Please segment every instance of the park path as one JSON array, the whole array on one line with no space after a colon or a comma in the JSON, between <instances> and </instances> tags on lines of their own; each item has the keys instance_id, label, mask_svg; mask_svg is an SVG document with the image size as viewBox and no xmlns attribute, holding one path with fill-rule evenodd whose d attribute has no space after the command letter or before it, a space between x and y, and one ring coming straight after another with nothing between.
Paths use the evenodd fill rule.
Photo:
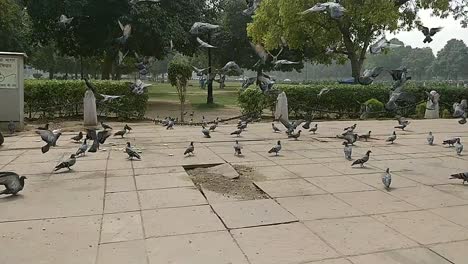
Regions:
<instances>
[{"instance_id":1,"label":"park path","mask_svg":"<svg viewBox=\"0 0 468 264\"><path fill-rule=\"evenodd\" d=\"M0 197L0 263L30 264L35 263L88 263L159 264L163 263L192 264L235 264L306 263L327 264L466 263L468 255L468 187L457 180L449 180L449 174L468 170L468 155L457 156L454 149L441 145L442 139L461 137L463 142L468 142L467 126L460 126L456 120L414 120L404 132L397 131L399 137L393 145L384 143L397 121L356 121L358 134L372 130L373 139L366 142L357 142L352 157L359 158L368 150L373 151L366 168L351 168L350 162L343 158L341 140L333 137L354 122L320 122L317 135L304 133L298 141L286 139L284 133L273 134L269 123L251 124L239 139L244 148L244 156L234 157L232 146L236 138L228 134L236 129L234 124L221 124L209 139L203 138L200 127L176 127L172 131L147 123L129 124L135 129L123 139L111 138L102 151L79 159L72 172L52 173L53 166L77 149L78 145L68 140L72 135L68 133L62 136L58 146L43 156L39 149L42 144L34 134L28 133L8 138L0 151L0 171L14 171L28 177L25 188L19 197ZM268 195L267 199L245 200L208 191L199 192L184 168L224 163L252 167L259 176L254 183ZM142 151L142 161L128 161L122 150L127 140ZM393 178L392 191L384 191L380 178L387 166L391 170ZM266 153L278 140L282 140L283 151L276 157ZM190 141L195 141L195 155L190 158L182 155ZM436 138L434 147L426 145L426 133L431 130ZM116 129L124 124L110 123Z\"/></svg>"}]
</instances>

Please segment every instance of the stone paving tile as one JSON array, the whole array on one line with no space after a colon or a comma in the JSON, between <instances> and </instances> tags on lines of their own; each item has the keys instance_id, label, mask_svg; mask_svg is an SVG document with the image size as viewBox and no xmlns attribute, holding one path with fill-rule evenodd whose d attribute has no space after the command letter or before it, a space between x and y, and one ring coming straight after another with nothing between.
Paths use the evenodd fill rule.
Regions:
<instances>
[{"instance_id":1,"label":"stone paving tile","mask_svg":"<svg viewBox=\"0 0 468 264\"><path fill-rule=\"evenodd\" d=\"M454 196L464 200L468 200L468 193L466 185L460 184L457 183L457 180L454 180L453 184L447 185L438 185L433 187L443 192Z\"/></svg>"},{"instance_id":2,"label":"stone paving tile","mask_svg":"<svg viewBox=\"0 0 468 264\"><path fill-rule=\"evenodd\" d=\"M10 160L12 165L13 164L17 164L20 166L22 166L18 164L26 164L35 163L47 162L58 163L64 154L60 153L52 153L50 152L43 154L39 153L26 155L22 155L17 157L15 156L0 156L0 164L5 164L9 162L4 162ZM14 159L12 158L16 158L17 159L12 160ZM5 158L9 158L10 159L5 159Z\"/></svg>"},{"instance_id":3,"label":"stone paving tile","mask_svg":"<svg viewBox=\"0 0 468 264\"><path fill-rule=\"evenodd\" d=\"M444 219L441 217L427 211L416 211L412 212L404 212L379 215L374 216L375 218L408 237L422 244L429 244L447 242L458 240L468 239L468 229L464 228Z\"/></svg>"},{"instance_id":4,"label":"stone paving tile","mask_svg":"<svg viewBox=\"0 0 468 264\"><path fill-rule=\"evenodd\" d=\"M109 170L109 168L106 172L106 177L132 177L133 175L133 171L132 169L120 170Z\"/></svg>"},{"instance_id":5,"label":"stone paving tile","mask_svg":"<svg viewBox=\"0 0 468 264\"><path fill-rule=\"evenodd\" d=\"M449 194L440 191L434 188L425 186L419 186L413 187L395 189L388 193L409 203L417 206L424 209L436 208L441 207L468 204L468 200L463 200Z\"/></svg>"},{"instance_id":6,"label":"stone paving tile","mask_svg":"<svg viewBox=\"0 0 468 264\"><path fill-rule=\"evenodd\" d=\"M176 166L174 167L170 167L150 168L136 168L134 169L135 173L135 176L146 175L158 174L175 173L180 173L185 172L184 168L180 166Z\"/></svg>"},{"instance_id":7,"label":"stone paving tile","mask_svg":"<svg viewBox=\"0 0 468 264\"><path fill-rule=\"evenodd\" d=\"M238 228L255 226L275 224L297 221L295 217L285 210L274 201L270 199L263 199L261 200L254 200L231 202L212 204L213 209L222 220L228 228Z\"/></svg>"},{"instance_id":8,"label":"stone paving tile","mask_svg":"<svg viewBox=\"0 0 468 264\"><path fill-rule=\"evenodd\" d=\"M312 220L328 218L336 218L362 215L364 214L331 195L316 195L312 196L304 196L281 198L277 199L280 205L297 217L300 220Z\"/></svg>"},{"instance_id":9,"label":"stone paving tile","mask_svg":"<svg viewBox=\"0 0 468 264\"><path fill-rule=\"evenodd\" d=\"M440 255L454 263L458 264L459 263L465 263L468 258L468 241L458 241L460 242L455 242L435 245L430 247L431 249Z\"/></svg>"},{"instance_id":10,"label":"stone paving tile","mask_svg":"<svg viewBox=\"0 0 468 264\"><path fill-rule=\"evenodd\" d=\"M385 193L381 191L364 191L366 192L352 193L343 193L335 194L335 196L349 204L353 207L368 214L376 214L394 212L403 211L418 210L418 208L399 199Z\"/></svg>"},{"instance_id":11,"label":"stone paving tile","mask_svg":"<svg viewBox=\"0 0 468 264\"><path fill-rule=\"evenodd\" d=\"M232 230L231 232L238 243L240 247L247 256L251 264L274 264L299 263L329 258L338 257L338 254L318 237L309 230L301 223L288 224L248 228Z\"/></svg>"},{"instance_id":12,"label":"stone paving tile","mask_svg":"<svg viewBox=\"0 0 468 264\"><path fill-rule=\"evenodd\" d=\"M105 197L105 201L104 212L107 213L111 213L131 211L140 210L140 206L139 205L136 190L131 192L122 192L110 193L106 193Z\"/></svg>"},{"instance_id":13,"label":"stone paving tile","mask_svg":"<svg viewBox=\"0 0 468 264\"><path fill-rule=\"evenodd\" d=\"M291 165L299 165L306 164L319 163L319 161L314 162L312 159L304 158L302 159L284 159L280 160L280 159L274 161L275 163L275 165L279 165L285 167L287 167Z\"/></svg>"},{"instance_id":14,"label":"stone paving tile","mask_svg":"<svg viewBox=\"0 0 468 264\"><path fill-rule=\"evenodd\" d=\"M283 179L285 180L263 181L255 182L255 186L256 185L266 193L272 197L281 197L296 196L307 195L322 194L327 193L321 189L307 181L303 179Z\"/></svg>"},{"instance_id":15,"label":"stone paving tile","mask_svg":"<svg viewBox=\"0 0 468 264\"><path fill-rule=\"evenodd\" d=\"M125 160L124 155L128 155L123 153L121 154L123 155L121 160L111 160L111 159L107 161L107 167L108 169L117 170L128 170L132 169L132 162Z\"/></svg>"},{"instance_id":16,"label":"stone paving tile","mask_svg":"<svg viewBox=\"0 0 468 264\"><path fill-rule=\"evenodd\" d=\"M351 262L346 259L340 258L342 259L333 259L318 261L304 263L307 264L352 264Z\"/></svg>"},{"instance_id":17,"label":"stone paving tile","mask_svg":"<svg viewBox=\"0 0 468 264\"><path fill-rule=\"evenodd\" d=\"M365 167L361 167L358 165L352 166L350 165L354 162L353 161L349 161L346 163L324 163L323 165L331 169L332 170L336 171L335 176L337 172L339 174L352 175L357 174L376 173L382 170L380 170L372 165L373 164L372 160L365 164ZM355 157L355 159L362 158L360 157ZM322 176L326 176L328 175L324 175Z\"/></svg>"},{"instance_id":18,"label":"stone paving tile","mask_svg":"<svg viewBox=\"0 0 468 264\"><path fill-rule=\"evenodd\" d=\"M143 233L140 212L130 212L126 213L105 214L102 221L103 221L101 232L101 243L117 242L124 241L132 240L143 239Z\"/></svg>"},{"instance_id":19,"label":"stone paving tile","mask_svg":"<svg viewBox=\"0 0 468 264\"><path fill-rule=\"evenodd\" d=\"M453 206L455 207L450 207L440 208L429 210L432 212L448 220L457 224L466 227L464 228L468 228L468 206Z\"/></svg>"},{"instance_id":20,"label":"stone paving tile","mask_svg":"<svg viewBox=\"0 0 468 264\"><path fill-rule=\"evenodd\" d=\"M324 165L320 164L306 164L304 165L292 165L285 167L287 169L293 173L301 177L313 177L326 176L330 176L341 175L341 173L331 169L328 167Z\"/></svg>"},{"instance_id":21,"label":"stone paving tile","mask_svg":"<svg viewBox=\"0 0 468 264\"><path fill-rule=\"evenodd\" d=\"M4 196L0 198L0 212L9 212L0 214L0 221L5 221L35 219L46 218L101 214L103 209L103 199L104 179L98 179L94 180L74 180L47 182L49 181L39 181L30 183L26 185L22 193L17 196Z\"/></svg>"},{"instance_id":22,"label":"stone paving tile","mask_svg":"<svg viewBox=\"0 0 468 264\"><path fill-rule=\"evenodd\" d=\"M213 231L226 230L219 219L214 213L209 206L193 206L191 207L170 208L153 210L142 211L143 220L146 237L154 237L206 232Z\"/></svg>"},{"instance_id":23,"label":"stone paving tile","mask_svg":"<svg viewBox=\"0 0 468 264\"><path fill-rule=\"evenodd\" d=\"M164 237L146 239L146 243L150 264L174 263L207 264L247 264L249 263L241 251L227 231L221 231L217 232L212 232L196 234L192 234Z\"/></svg>"},{"instance_id":24,"label":"stone paving tile","mask_svg":"<svg viewBox=\"0 0 468 264\"><path fill-rule=\"evenodd\" d=\"M324 190L331 193L350 192L361 191L372 190L376 189L372 187L357 180L355 180L349 177L316 177L312 178L304 178L308 181L319 187Z\"/></svg>"},{"instance_id":25,"label":"stone paving tile","mask_svg":"<svg viewBox=\"0 0 468 264\"><path fill-rule=\"evenodd\" d=\"M136 190L134 178L132 177L110 177L106 179L106 192L108 193L112 192L116 192L135 191Z\"/></svg>"},{"instance_id":26,"label":"stone paving tile","mask_svg":"<svg viewBox=\"0 0 468 264\"><path fill-rule=\"evenodd\" d=\"M28 264L35 263L62 264L64 263L71 264L94 263L96 258L100 224L100 216L87 216L83 217L62 218L54 219L12 222L4 223L0 223L0 229L3 233L0 237L0 245L2 245L2 252L0 255L0 263L5 263Z\"/></svg>"},{"instance_id":27,"label":"stone paving tile","mask_svg":"<svg viewBox=\"0 0 468 264\"><path fill-rule=\"evenodd\" d=\"M195 186L185 171L182 173L169 173L165 174L143 175L135 177L136 181L136 185L138 190L156 189L166 188L183 187L191 187Z\"/></svg>"},{"instance_id":28,"label":"stone paving tile","mask_svg":"<svg viewBox=\"0 0 468 264\"><path fill-rule=\"evenodd\" d=\"M255 179L258 181L269 180L290 179L295 178L299 178L296 175L284 168L280 166L272 166L270 167L261 167L255 168L255 173L259 175L261 177L257 177L261 179Z\"/></svg>"},{"instance_id":29,"label":"stone paving tile","mask_svg":"<svg viewBox=\"0 0 468 264\"><path fill-rule=\"evenodd\" d=\"M105 171L83 171L81 172L64 170L63 172L59 173L51 173L49 179L54 181L57 180L71 180L92 179L104 179L106 175Z\"/></svg>"},{"instance_id":30,"label":"stone paving tile","mask_svg":"<svg viewBox=\"0 0 468 264\"><path fill-rule=\"evenodd\" d=\"M312 231L316 233L330 245L343 254L348 255L364 254L379 251L411 247L416 246L417 244L398 233L381 223L369 217L351 217L353 218L333 219L310 221L304 222Z\"/></svg>"},{"instance_id":31,"label":"stone paving tile","mask_svg":"<svg viewBox=\"0 0 468 264\"><path fill-rule=\"evenodd\" d=\"M9 164L3 167L1 171L13 171L20 175L27 175L46 174L51 173L56 165L59 164L56 162L43 162L39 163L31 163L26 166L25 166L18 164Z\"/></svg>"},{"instance_id":32,"label":"stone paving tile","mask_svg":"<svg viewBox=\"0 0 468 264\"><path fill-rule=\"evenodd\" d=\"M145 240L136 240L134 241L128 241L115 243L103 244L99 245L99 252L97 262L97 264L110 264L108 263L117 264L147 264L147 257L145 247Z\"/></svg>"},{"instance_id":33,"label":"stone paving tile","mask_svg":"<svg viewBox=\"0 0 468 264\"><path fill-rule=\"evenodd\" d=\"M199 205L207 204L206 200L203 196L198 189L191 187L184 187L180 188L176 188L153 190L146 190L138 192L142 210L148 209L152 209L173 207L177 207Z\"/></svg>"},{"instance_id":34,"label":"stone paving tile","mask_svg":"<svg viewBox=\"0 0 468 264\"><path fill-rule=\"evenodd\" d=\"M425 248L413 248L411 249L404 249L366 255L351 257L350 256L350 260L355 264L414 264L420 263L423 264L451 264L448 261L436 254L430 250Z\"/></svg>"}]
</instances>

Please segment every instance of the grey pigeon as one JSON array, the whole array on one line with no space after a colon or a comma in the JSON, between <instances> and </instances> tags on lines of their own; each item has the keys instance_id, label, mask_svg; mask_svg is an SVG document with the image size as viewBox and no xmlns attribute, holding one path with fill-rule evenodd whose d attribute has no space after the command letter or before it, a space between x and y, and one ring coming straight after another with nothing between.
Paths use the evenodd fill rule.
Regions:
<instances>
[{"instance_id":1,"label":"grey pigeon","mask_svg":"<svg viewBox=\"0 0 468 264\"><path fill-rule=\"evenodd\" d=\"M383 72L384 68L382 67L376 67L369 70L369 69L364 71L363 75L358 77L357 79L360 84L363 85L368 85L372 84L375 79L376 78Z\"/></svg>"},{"instance_id":2,"label":"grey pigeon","mask_svg":"<svg viewBox=\"0 0 468 264\"><path fill-rule=\"evenodd\" d=\"M343 131L348 131L346 132L351 133L356 129L357 125L358 124L353 124L352 126L344 128Z\"/></svg>"},{"instance_id":3,"label":"grey pigeon","mask_svg":"<svg viewBox=\"0 0 468 264\"><path fill-rule=\"evenodd\" d=\"M189 148L188 146L184 153L184 155L192 155L194 152L194 142L191 142L189 146Z\"/></svg>"},{"instance_id":4,"label":"grey pigeon","mask_svg":"<svg viewBox=\"0 0 468 264\"><path fill-rule=\"evenodd\" d=\"M273 64L275 64L274 68L277 69L284 65L296 65L300 63L301 62L295 62L287 60L282 59L284 60L279 60L275 61L275 63Z\"/></svg>"},{"instance_id":5,"label":"grey pigeon","mask_svg":"<svg viewBox=\"0 0 468 264\"><path fill-rule=\"evenodd\" d=\"M346 159L351 160L352 158L352 146L347 143L349 142L343 142L342 145L344 145L344 154Z\"/></svg>"},{"instance_id":6,"label":"grey pigeon","mask_svg":"<svg viewBox=\"0 0 468 264\"><path fill-rule=\"evenodd\" d=\"M8 129L10 134L14 134L16 131L16 124L11 120L8 125Z\"/></svg>"},{"instance_id":7,"label":"grey pigeon","mask_svg":"<svg viewBox=\"0 0 468 264\"><path fill-rule=\"evenodd\" d=\"M128 155L129 160L130 159L137 158L139 160L141 160L141 156L135 151L132 148L130 142L125 143L127 144L125 150L125 151Z\"/></svg>"},{"instance_id":8,"label":"grey pigeon","mask_svg":"<svg viewBox=\"0 0 468 264\"><path fill-rule=\"evenodd\" d=\"M357 141L358 137L358 134L353 133L349 133L347 134L343 137L347 142L348 144L355 145L353 144Z\"/></svg>"},{"instance_id":9,"label":"grey pigeon","mask_svg":"<svg viewBox=\"0 0 468 264\"><path fill-rule=\"evenodd\" d=\"M101 121L101 125L105 131L106 130L108 129L112 130L112 127L106 124Z\"/></svg>"},{"instance_id":10,"label":"grey pigeon","mask_svg":"<svg viewBox=\"0 0 468 264\"><path fill-rule=\"evenodd\" d=\"M83 138L83 134L80 130L79 134L71 138L73 140L76 142L78 142L82 140Z\"/></svg>"},{"instance_id":11,"label":"grey pigeon","mask_svg":"<svg viewBox=\"0 0 468 264\"><path fill-rule=\"evenodd\" d=\"M130 133L130 131L134 130L127 124L124 126L124 129L128 131L127 133Z\"/></svg>"},{"instance_id":12,"label":"grey pigeon","mask_svg":"<svg viewBox=\"0 0 468 264\"><path fill-rule=\"evenodd\" d=\"M426 27L422 25L418 25L418 29L424 34L425 38L423 42L424 43L430 43L433 41L432 37L437 33L441 31L443 29L442 27L430 28Z\"/></svg>"},{"instance_id":13,"label":"grey pigeon","mask_svg":"<svg viewBox=\"0 0 468 264\"><path fill-rule=\"evenodd\" d=\"M80 156L81 154L85 155L85 151L86 152L88 148L87 140L86 138L81 146L80 146L75 154L76 156Z\"/></svg>"},{"instance_id":14,"label":"grey pigeon","mask_svg":"<svg viewBox=\"0 0 468 264\"><path fill-rule=\"evenodd\" d=\"M460 138L457 138L457 140L455 144L455 148L457 155L461 155L461 154L463 150L463 146L460 141Z\"/></svg>"},{"instance_id":15,"label":"grey pigeon","mask_svg":"<svg viewBox=\"0 0 468 264\"><path fill-rule=\"evenodd\" d=\"M369 161L371 151L369 151L371 150L367 151L364 157L360 159L354 161L351 166L358 165L358 164L362 167L364 167L364 164Z\"/></svg>"},{"instance_id":16,"label":"grey pigeon","mask_svg":"<svg viewBox=\"0 0 468 264\"><path fill-rule=\"evenodd\" d=\"M202 40L198 37L196 39L197 41L200 45L200 47L207 48L216 48L216 47Z\"/></svg>"},{"instance_id":17,"label":"grey pigeon","mask_svg":"<svg viewBox=\"0 0 468 264\"><path fill-rule=\"evenodd\" d=\"M0 195L15 195L22 190L23 190L25 181L23 180L28 179L24 176L21 176L21 177L17 174L13 172L0 172L0 185L4 185L5 189L4 190L0 192Z\"/></svg>"},{"instance_id":18,"label":"grey pigeon","mask_svg":"<svg viewBox=\"0 0 468 264\"><path fill-rule=\"evenodd\" d=\"M92 129L87 129L86 139L89 140L93 140L93 143L91 147L89 148L88 152L95 153L99 148L99 142L98 137L96 134L96 130Z\"/></svg>"},{"instance_id":19,"label":"grey pigeon","mask_svg":"<svg viewBox=\"0 0 468 264\"><path fill-rule=\"evenodd\" d=\"M399 125L404 125L406 126L410 124L410 121L407 120L403 117L399 116L397 119Z\"/></svg>"},{"instance_id":20,"label":"grey pigeon","mask_svg":"<svg viewBox=\"0 0 468 264\"><path fill-rule=\"evenodd\" d=\"M202 126L202 132L206 138L211 138L210 134L210 130L208 129L204 126Z\"/></svg>"},{"instance_id":21,"label":"grey pigeon","mask_svg":"<svg viewBox=\"0 0 468 264\"><path fill-rule=\"evenodd\" d=\"M4 137L2 133L1 132L0 130L0 147L4 142Z\"/></svg>"},{"instance_id":22,"label":"grey pigeon","mask_svg":"<svg viewBox=\"0 0 468 264\"><path fill-rule=\"evenodd\" d=\"M170 119L167 124L166 129L166 130L173 129L174 129L174 124L175 124L174 120Z\"/></svg>"},{"instance_id":23,"label":"grey pigeon","mask_svg":"<svg viewBox=\"0 0 468 264\"><path fill-rule=\"evenodd\" d=\"M237 75L242 75L244 71L240 68L238 64L237 64L233 61L228 61L230 62L226 63L224 67L220 69L221 72L225 74L239 76Z\"/></svg>"},{"instance_id":24,"label":"grey pigeon","mask_svg":"<svg viewBox=\"0 0 468 264\"><path fill-rule=\"evenodd\" d=\"M313 132L314 135L318 129L318 124L316 124L311 128L310 128L309 132Z\"/></svg>"},{"instance_id":25,"label":"grey pigeon","mask_svg":"<svg viewBox=\"0 0 468 264\"><path fill-rule=\"evenodd\" d=\"M118 19L118 22L119 26L122 31L122 36L117 39L118 42L123 45L126 44L127 41L130 36L132 30L132 26L129 24L127 24L123 25Z\"/></svg>"},{"instance_id":26,"label":"grey pigeon","mask_svg":"<svg viewBox=\"0 0 468 264\"><path fill-rule=\"evenodd\" d=\"M434 141L434 137L432 132L429 132L428 136L427 137L427 141L429 145L433 145Z\"/></svg>"},{"instance_id":27,"label":"grey pigeon","mask_svg":"<svg viewBox=\"0 0 468 264\"><path fill-rule=\"evenodd\" d=\"M66 160L59 164L55 167L54 171L57 171L61 169L68 168L68 170L71 170L71 168L76 162L76 155L74 154L72 154L69 159Z\"/></svg>"},{"instance_id":28,"label":"grey pigeon","mask_svg":"<svg viewBox=\"0 0 468 264\"><path fill-rule=\"evenodd\" d=\"M288 135L288 138L295 138L293 139L298 140L299 136L300 138L301 130L300 130L296 133L290 133L292 134Z\"/></svg>"},{"instance_id":29,"label":"grey pigeon","mask_svg":"<svg viewBox=\"0 0 468 264\"><path fill-rule=\"evenodd\" d=\"M218 25L201 22L195 22L192 26L190 30L190 33L195 35L202 34L218 29L220 26Z\"/></svg>"},{"instance_id":30,"label":"grey pigeon","mask_svg":"<svg viewBox=\"0 0 468 264\"><path fill-rule=\"evenodd\" d=\"M72 17L70 17L70 18L63 14L62 14L59 19L59 23L65 25L67 25L71 23L72 22L74 18Z\"/></svg>"},{"instance_id":31,"label":"grey pigeon","mask_svg":"<svg viewBox=\"0 0 468 264\"><path fill-rule=\"evenodd\" d=\"M331 2L322 3L318 3L313 6L313 7L302 12L299 14L306 14L314 12L320 12L327 11L332 19L339 19L345 15L343 14L347 11L346 10L340 3L329 1Z\"/></svg>"},{"instance_id":32,"label":"grey pigeon","mask_svg":"<svg viewBox=\"0 0 468 264\"><path fill-rule=\"evenodd\" d=\"M125 128L124 130L116 131L118 132L114 133L114 137L117 136L121 136L122 139L126 133L126 132Z\"/></svg>"},{"instance_id":33,"label":"grey pigeon","mask_svg":"<svg viewBox=\"0 0 468 264\"><path fill-rule=\"evenodd\" d=\"M239 143L237 139L236 141L233 147L234 147L235 153L235 155L239 156L242 155L241 149L242 151L242 147Z\"/></svg>"},{"instance_id":34,"label":"grey pigeon","mask_svg":"<svg viewBox=\"0 0 468 264\"><path fill-rule=\"evenodd\" d=\"M276 157L277 156L281 149L282 148L281 143L280 141L277 141L277 144L267 152L270 153L275 153Z\"/></svg>"},{"instance_id":35,"label":"grey pigeon","mask_svg":"<svg viewBox=\"0 0 468 264\"><path fill-rule=\"evenodd\" d=\"M468 117L466 115L467 108L468 106L467 101L468 100L464 99L459 103L454 103L453 108L454 110L453 117L458 118L464 118Z\"/></svg>"},{"instance_id":36,"label":"grey pigeon","mask_svg":"<svg viewBox=\"0 0 468 264\"><path fill-rule=\"evenodd\" d=\"M111 136L111 132L110 132L107 130L102 130L104 131L99 131L97 134L97 139L99 143L100 144L104 144L108 137L109 138Z\"/></svg>"},{"instance_id":37,"label":"grey pigeon","mask_svg":"<svg viewBox=\"0 0 468 264\"><path fill-rule=\"evenodd\" d=\"M371 135L371 133L373 131L368 131L368 132L367 134L359 135L359 138L362 139L364 139L367 143L368 139L370 139Z\"/></svg>"},{"instance_id":38,"label":"grey pigeon","mask_svg":"<svg viewBox=\"0 0 468 264\"><path fill-rule=\"evenodd\" d=\"M378 54L382 53L383 50L389 48L394 48L399 47L402 45L394 44L390 43L385 37L384 35L382 38L377 41L377 42L370 46L369 50L371 54Z\"/></svg>"},{"instance_id":39,"label":"grey pigeon","mask_svg":"<svg viewBox=\"0 0 468 264\"><path fill-rule=\"evenodd\" d=\"M41 148L42 153L44 153L48 152L51 146L56 146L56 143L61 134L61 132L59 132L56 134L49 130L39 130L35 132L40 135L42 140L47 143L46 144L46 145L42 147Z\"/></svg>"},{"instance_id":40,"label":"grey pigeon","mask_svg":"<svg viewBox=\"0 0 468 264\"><path fill-rule=\"evenodd\" d=\"M278 133L276 132L281 132L281 130L280 129L276 127L274 123L272 123L272 126L273 132Z\"/></svg>"},{"instance_id":41,"label":"grey pigeon","mask_svg":"<svg viewBox=\"0 0 468 264\"><path fill-rule=\"evenodd\" d=\"M465 184L465 182L468 182L468 172L463 172L465 173L460 173L452 174L450 178L451 179L459 179L463 180L463 184Z\"/></svg>"},{"instance_id":42,"label":"grey pigeon","mask_svg":"<svg viewBox=\"0 0 468 264\"><path fill-rule=\"evenodd\" d=\"M252 16L259 7L262 1L263 0L246 0L248 7L247 9L243 10L243 14L247 16Z\"/></svg>"},{"instance_id":43,"label":"grey pigeon","mask_svg":"<svg viewBox=\"0 0 468 264\"><path fill-rule=\"evenodd\" d=\"M394 142L397 138L396 132L394 130L392 134L392 135L387 138L386 141L387 142L391 142L392 145Z\"/></svg>"},{"instance_id":44,"label":"grey pigeon","mask_svg":"<svg viewBox=\"0 0 468 264\"><path fill-rule=\"evenodd\" d=\"M209 130L212 131L214 131L217 127L218 123L217 120L214 124L209 127Z\"/></svg>"},{"instance_id":45,"label":"grey pigeon","mask_svg":"<svg viewBox=\"0 0 468 264\"><path fill-rule=\"evenodd\" d=\"M389 171L389 168L387 168L385 173L382 177L382 182L385 187L386 190L388 191L390 188L391 183L392 179L391 175Z\"/></svg>"},{"instance_id":46,"label":"grey pigeon","mask_svg":"<svg viewBox=\"0 0 468 264\"><path fill-rule=\"evenodd\" d=\"M402 124L394 127L394 128L400 129L404 131L407 126L407 124Z\"/></svg>"},{"instance_id":47,"label":"grey pigeon","mask_svg":"<svg viewBox=\"0 0 468 264\"><path fill-rule=\"evenodd\" d=\"M443 145L449 145L449 147L454 146L455 143L457 142L458 138L454 138L446 140L443 141Z\"/></svg>"},{"instance_id":48,"label":"grey pigeon","mask_svg":"<svg viewBox=\"0 0 468 264\"><path fill-rule=\"evenodd\" d=\"M302 125L303 130L304 129L310 129L310 127L311 121L307 121L307 123L306 121L304 125Z\"/></svg>"},{"instance_id":49,"label":"grey pigeon","mask_svg":"<svg viewBox=\"0 0 468 264\"><path fill-rule=\"evenodd\" d=\"M231 135L236 135L238 138L240 136L243 130L244 129L239 129L231 133L229 134Z\"/></svg>"}]
</instances>

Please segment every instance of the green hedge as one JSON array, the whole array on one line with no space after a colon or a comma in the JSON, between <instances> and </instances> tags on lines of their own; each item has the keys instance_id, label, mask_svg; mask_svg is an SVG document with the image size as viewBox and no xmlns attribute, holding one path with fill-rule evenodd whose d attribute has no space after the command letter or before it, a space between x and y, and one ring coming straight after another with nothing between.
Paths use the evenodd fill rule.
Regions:
<instances>
[{"instance_id":1,"label":"green hedge","mask_svg":"<svg viewBox=\"0 0 468 264\"><path fill-rule=\"evenodd\" d=\"M86 88L84 81L78 80L25 80L25 109L27 116L32 117L52 118L57 117L67 117L81 115L83 106L83 99ZM125 95L121 98L110 102L101 103L97 98L97 104L98 114L126 119L133 118L143 118L146 110L146 105L148 98L147 94L139 95L135 95L130 91L128 83L121 81L101 81L94 80L90 81L96 86L98 93L112 95Z\"/></svg>"},{"instance_id":2,"label":"green hedge","mask_svg":"<svg viewBox=\"0 0 468 264\"><path fill-rule=\"evenodd\" d=\"M291 116L299 118L305 118L319 114L323 116L326 114L315 111L317 109L336 112L326 117L331 118L338 118L342 117L355 118L359 117L360 108L363 103L370 99L375 99L384 103L388 101L391 86L383 84L378 84L367 86L358 85L330 84L292 85L279 84L266 95L256 93L254 99L252 92L247 90L240 93L239 100L239 104L244 112L248 112L259 107L263 107L274 111L277 96L282 90L287 94L289 111ZM430 91L435 88L441 95L440 102L441 113L445 109L452 111L451 106L454 102L458 102L463 98L468 98L468 88L452 86L438 86L437 88L425 87L410 83L405 87L405 91L410 94L411 102L402 102L398 104L401 106L412 106L399 113L407 116L414 115L416 108L415 104L426 99L425 91ZM317 95L323 87L332 89L326 94L317 99ZM243 93L250 93L244 97Z\"/></svg>"}]
</instances>

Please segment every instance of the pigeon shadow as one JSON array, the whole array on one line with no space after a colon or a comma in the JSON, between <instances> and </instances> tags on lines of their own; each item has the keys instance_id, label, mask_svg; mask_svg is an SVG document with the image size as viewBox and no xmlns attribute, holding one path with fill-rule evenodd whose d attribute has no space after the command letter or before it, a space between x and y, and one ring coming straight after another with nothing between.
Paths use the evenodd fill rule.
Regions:
<instances>
[{"instance_id":1,"label":"pigeon shadow","mask_svg":"<svg viewBox=\"0 0 468 264\"><path fill-rule=\"evenodd\" d=\"M63 170L61 171L53 172L53 174L66 174L71 173L74 171L72 170Z\"/></svg>"},{"instance_id":2,"label":"pigeon shadow","mask_svg":"<svg viewBox=\"0 0 468 264\"><path fill-rule=\"evenodd\" d=\"M17 195L8 195L2 198L0 198L0 202L7 201L11 201L20 200L24 199L24 196L20 194L15 194Z\"/></svg>"}]
</instances>

